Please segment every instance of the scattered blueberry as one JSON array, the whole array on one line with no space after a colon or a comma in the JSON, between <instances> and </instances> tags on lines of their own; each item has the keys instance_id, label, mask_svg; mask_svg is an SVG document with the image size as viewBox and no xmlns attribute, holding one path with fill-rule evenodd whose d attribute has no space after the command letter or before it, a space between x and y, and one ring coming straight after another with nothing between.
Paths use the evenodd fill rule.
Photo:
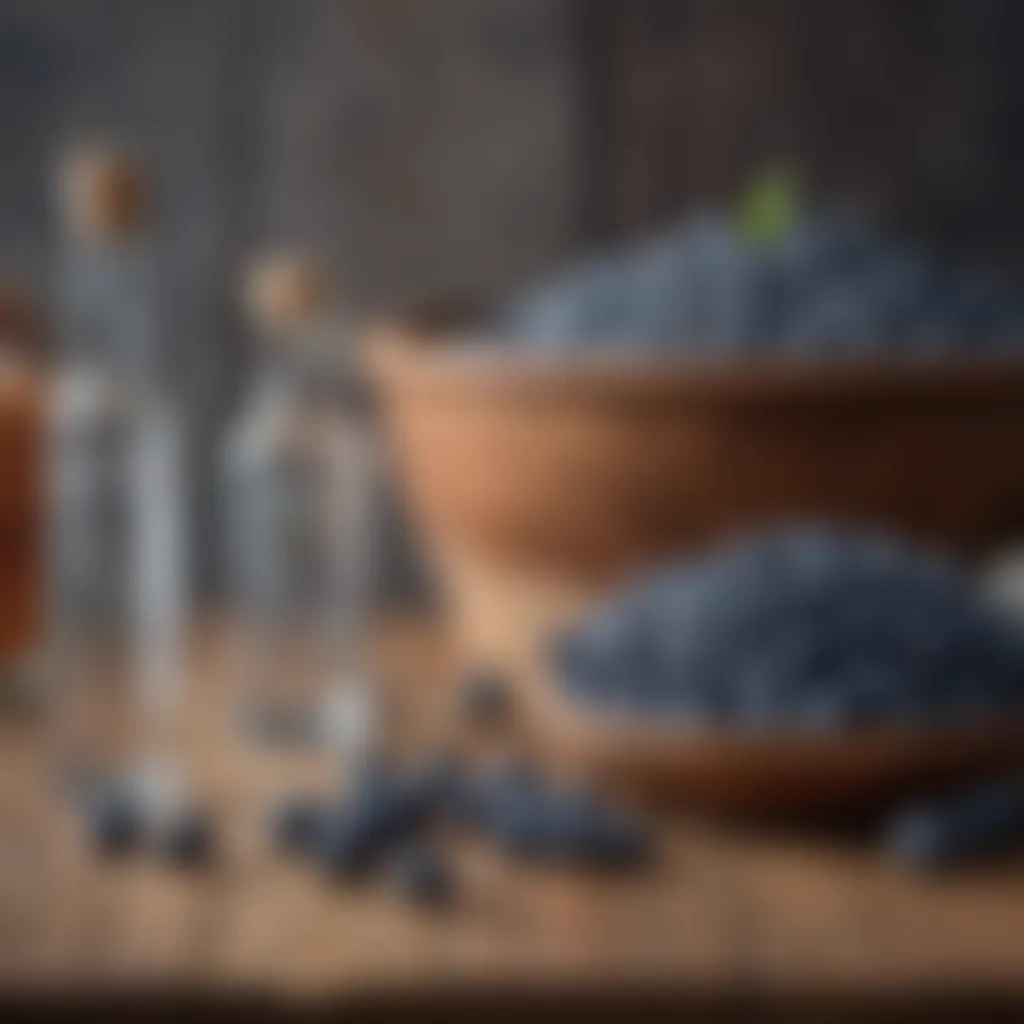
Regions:
<instances>
[{"instance_id":1,"label":"scattered blueberry","mask_svg":"<svg viewBox=\"0 0 1024 1024\"><path fill-rule=\"evenodd\" d=\"M213 852L213 833L210 821L206 815L195 809L187 809L176 813L158 828L156 834L157 850L168 862L180 866L194 866L209 860Z\"/></svg>"},{"instance_id":2,"label":"scattered blueberry","mask_svg":"<svg viewBox=\"0 0 1024 1024\"><path fill-rule=\"evenodd\" d=\"M466 773L462 764L456 758L446 755L441 755L431 759L417 768L410 779L410 785L423 805L424 813L438 813L457 810L464 792Z\"/></svg>"},{"instance_id":3,"label":"scattered blueberry","mask_svg":"<svg viewBox=\"0 0 1024 1024\"><path fill-rule=\"evenodd\" d=\"M294 796L284 800L272 809L269 818L269 829L273 842L278 848L291 852L309 852L325 815L325 808L321 802Z\"/></svg>"},{"instance_id":4,"label":"scattered blueberry","mask_svg":"<svg viewBox=\"0 0 1024 1024\"><path fill-rule=\"evenodd\" d=\"M318 823L310 848L310 852L314 860L324 873L335 878L350 877L363 872L371 867L382 848L382 838L372 814L361 808L356 810L344 810L324 818Z\"/></svg>"},{"instance_id":5,"label":"scattered blueberry","mask_svg":"<svg viewBox=\"0 0 1024 1024\"><path fill-rule=\"evenodd\" d=\"M433 889L450 884L432 848L421 845L427 827L446 817L466 825L517 857L567 865L630 867L645 859L650 839L640 824L591 795L549 781L530 761L520 757L508 759L483 771L472 771L451 757L438 757L412 771L400 772L381 763L355 775L346 795L334 806L296 799L282 803L270 820L274 841L309 858L328 875L340 879L365 875L397 850L396 878L413 898L444 898L445 894Z\"/></svg>"},{"instance_id":6,"label":"scattered blueberry","mask_svg":"<svg viewBox=\"0 0 1024 1024\"><path fill-rule=\"evenodd\" d=\"M397 773L396 766L380 751L368 753L358 759L346 772L347 779L352 793L364 793L391 784Z\"/></svg>"},{"instance_id":7,"label":"scattered blueberry","mask_svg":"<svg viewBox=\"0 0 1024 1024\"><path fill-rule=\"evenodd\" d=\"M475 815L469 822L494 841L507 853L519 859L576 866L634 867L644 859L649 847L649 838L642 826L592 794L564 786L544 777L526 761L509 761L477 781Z\"/></svg>"},{"instance_id":8,"label":"scattered blueberry","mask_svg":"<svg viewBox=\"0 0 1024 1024\"><path fill-rule=\"evenodd\" d=\"M454 878L446 862L436 849L426 844L419 844L400 850L392 866L392 879L399 892L408 900L419 905L436 907L449 904L455 895Z\"/></svg>"},{"instance_id":9,"label":"scattered blueberry","mask_svg":"<svg viewBox=\"0 0 1024 1024\"><path fill-rule=\"evenodd\" d=\"M142 809L136 796L124 787L101 787L85 803L88 830L90 839L97 851L107 855L122 855L137 848L144 830L144 823Z\"/></svg>"},{"instance_id":10,"label":"scattered blueberry","mask_svg":"<svg viewBox=\"0 0 1024 1024\"><path fill-rule=\"evenodd\" d=\"M477 776L463 773L447 790L444 802L444 809L448 816L461 825L478 828L483 827L490 815L491 794L489 785Z\"/></svg>"},{"instance_id":11,"label":"scattered blueberry","mask_svg":"<svg viewBox=\"0 0 1024 1024\"><path fill-rule=\"evenodd\" d=\"M378 761L366 766L354 776L350 790L336 808L325 813L314 826L310 846L313 857L328 873L341 876L353 874L373 866L392 844L414 833L428 818L432 810L433 795L418 776L398 772L384 762Z\"/></svg>"},{"instance_id":12,"label":"scattered blueberry","mask_svg":"<svg viewBox=\"0 0 1024 1024\"><path fill-rule=\"evenodd\" d=\"M520 831L506 836L506 843L514 852L525 853L533 858L579 866L625 869L635 867L645 860L649 849L649 839L646 831L639 824L590 794L550 786L530 800L518 825Z\"/></svg>"},{"instance_id":13,"label":"scattered blueberry","mask_svg":"<svg viewBox=\"0 0 1024 1024\"><path fill-rule=\"evenodd\" d=\"M1014 779L985 784L938 802L908 808L897 814L888 827L885 838L885 848L898 860L917 870L935 870L1024 847L1024 779Z\"/></svg>"},{"instance_id":14,"label":"scattered blueberry","mask_svg":"<svg viewBox=\"0 0 1024 1024\"><path fill-rule=\"evenodd\" d=\"M647 860L651 851L651 840L647 829L637 820L587 794L570 793L559 811L561 826L560 840L563 852L573 859L594 867L624 869L638 866Z\"/></svg>"},{"instance_id":15,"label":"scattered blueberry","mask_svg":"<svg viewBox=\"0 0 1024 1024\"><path fill-rule=\"evenodd\" d=\"M552 856L554 849L553 819L545 802L546 793L534 786L498 788L493 791L490 797L484 822L485 828L506 852L523 858L538 859Z\"/></svg>"},{"instance_id":16,"label":"scattered blueberry","mask_svg":"<svg viewBox=\"0 0 1024 1024\"><path fill-rule=\"evenodd\" d=\"M517 793L535 790L541 781L539 769L530 759L522 755L512 755L494 765L486 775L490 785L504 792Z\"/></svg>"}]
</instances>

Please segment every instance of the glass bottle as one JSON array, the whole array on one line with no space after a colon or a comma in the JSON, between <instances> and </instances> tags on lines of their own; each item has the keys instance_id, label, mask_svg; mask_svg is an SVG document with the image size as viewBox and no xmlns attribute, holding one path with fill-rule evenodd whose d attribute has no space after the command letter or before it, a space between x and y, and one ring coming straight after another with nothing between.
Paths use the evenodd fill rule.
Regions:
<instances>
[{"instance_id":1,"label":"glass bottle","mask_svg":"<svg viewBox=\"0 0 1024 1024\"><path fill-rule=\"evenodd\" d=\"M258 369L241 413L226 442L225 465L229 580L236 620L237 710L247 736L262 746L325 746L344 756L360 752L374 742L376 709L365 656L365 638L373 573L375 458L363 406L350 361L351 340L344 325L328 317L324 280L311 260L294 255L269 257L257 263L246 279L245 304L258 339Z\"/></svg>"},{"instance_id":2,"label":"glass bottle","mask_svg":"<svg viewBox=\"0 0 1024 1024\"><path fill-rule=\"evenodd\" d=\"M166 365L156 324L156 280L149 224L149 178L131 154L105 148L75 151L61 164L57 183L60 208L57 268L58 345L49 416L50 647L54 680L60 696L60 760L65 779L78 791L117 776L166 792L175 776L172 734L182 680L182 634L185 600L182 495L181 420L166 386Z\"/></svg>"}]
</instances>

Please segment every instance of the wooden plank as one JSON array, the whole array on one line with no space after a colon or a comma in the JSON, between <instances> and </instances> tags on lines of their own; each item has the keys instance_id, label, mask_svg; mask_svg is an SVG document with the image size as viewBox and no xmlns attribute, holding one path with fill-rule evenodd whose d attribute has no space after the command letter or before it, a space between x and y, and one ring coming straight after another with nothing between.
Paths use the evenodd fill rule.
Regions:
<instances>
[{"instance_id":1,"label":"wooden plank","mask_svg":"<svg viewBox=\"0 0 1024 1024\"><path fill-rule=\"evenodd\" d=\"M140 860L124 865L100 864L81 847L44 777L46 723L0 719L0 993L58 990L70 998L117 988L144 994L168 989L211 1000L263 993L288 1000L333 999L341 1005L451 998L479 992L723 995L743 993L790 999L805 992L903 993L934 986L955 992L989 987L1024 999L1024 945L1017 941L1024 886L1020 863L935 885L907 879L869 850L831 841L744 832L682 816L663 821L661 856L649 874L618 880L516 866L467 836L451 836L464 896L451 915L422 915L399 903L378 881L334 889L297 864L283 862L268 849L258 825L268 798L293 784L323 785L334 771L319 759L267 757L244 748L226 726L229 713L224 638L217 631L199 641L185 732L195 773L223 828L223 855L213 871L181 876ZM380 638L380 670L395 682L409 746L422 745L423 723L436 721L455 654L450 640L436 627L412 622L392 625Z\"/></svg>"}]
</instances>

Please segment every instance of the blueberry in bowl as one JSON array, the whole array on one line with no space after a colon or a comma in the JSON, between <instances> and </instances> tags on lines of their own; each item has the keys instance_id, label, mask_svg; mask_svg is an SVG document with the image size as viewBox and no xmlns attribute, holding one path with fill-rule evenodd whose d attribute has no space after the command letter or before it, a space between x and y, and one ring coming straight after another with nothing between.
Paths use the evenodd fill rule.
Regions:
<instances>
[{"instance_id":1,"label":"blueberry in bowl","mask_svg":"<svg viewBox=\"0 0 1024 1024\"><path fill-rule=\"evenodd\" d=\"M694 551L727 534L797 514L864 518L966 553L985 552L1014 537L1024 505L1024 477L1006 453L1024 447L1024 300L1003 284L978 278L846 215L823 209L797 216L783 235L752 241L728 215L694 216L633 247L591 259L468 324L421 315L399 316L373 330L367 354L414 514L444 573L521 570L586 585L613 581L654 559Z\"/></svg>"},{"instance_id":2,"label":"blueberry in bowl","mask_svg":"<svg viewBox=\"0 0 1024 1024\"><path fill-rule=\"evenodd\" d=\"M1024 727L1024 638L976 593L965 573L951 562L874 532L802 522L757 532L707 553L645 574L619 590L599 610L559 636L550 653L547 717L557 740L619 775L649 776L714 803L793 806L876 797L919 776L955 774L1019 758Z\"/></svg>"}]
</instances>

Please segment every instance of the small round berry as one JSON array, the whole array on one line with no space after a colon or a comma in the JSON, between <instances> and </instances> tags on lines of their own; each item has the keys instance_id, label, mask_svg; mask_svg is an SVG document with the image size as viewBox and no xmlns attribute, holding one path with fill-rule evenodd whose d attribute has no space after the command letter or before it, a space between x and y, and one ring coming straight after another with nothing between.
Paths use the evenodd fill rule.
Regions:
<instances>
[{"instance_id":1,"label":"small round berry","mask_svg":"<svg viewBox=\"0 0 1024 1024\"><path fill-rule=\"evenodd\" d=\"M395 887L405 899L417 905L434 907L450 904L455 894L454 878L448 865L435 848L421 843L401 851L395 859L392 869L392 877Z\"/></svg>"},{"instance_id":2,"label":"small round berry","mask_svg":"<svg viewBox=\"0 0 1024 1024\"><path fill-rule=\"evenodd\" d=\"M194 866L208 861L212 856L214 844L212 826L208 817L197 809L186 809L175 814L157 830L156 840L158 851L168 862L178 866Z\"/></svg>"},{"instance_id":3,"label":"small round berry","mask_svg":"<svg viewBox=\"0 0 1024 1024\"><path fill-rule=\"evenodd\" d=\"M96 851L106 855L123 855L137 848L142 836L144 823L142 809L136 797L122 787L111 787L99 791L86 804L87 826L90 840Z\"/></svg>"},{"instance_id":4,"label":"small round berry","mask_svg":"<svg viewBox=\"0 0 1024 1024\"><path fill-rule=\"evenodd\" d=\"M315 840L317 830L320 826L326 813L322 805L314 800L298 797L290 797L282 801L270 811L268 826L272 841L277 848L290 852L309 852Z\"/></svg>"}]
</instances>

